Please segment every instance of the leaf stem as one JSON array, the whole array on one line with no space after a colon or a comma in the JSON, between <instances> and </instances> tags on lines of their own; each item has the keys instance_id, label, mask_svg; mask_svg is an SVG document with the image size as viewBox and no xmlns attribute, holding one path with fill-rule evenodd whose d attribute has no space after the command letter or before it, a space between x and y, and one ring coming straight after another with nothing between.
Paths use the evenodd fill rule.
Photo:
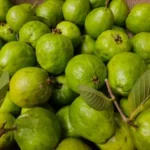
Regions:
<instances>
[{"instance_id":1,"label":"leaf stem","mask_svg":"<svg viewBox=\"0 0 150 150\"><path fill-rule=\"evenodd\" d=\"M6 122L4 122L0 128L0 137L6 133L12 131L14 131L18 128L17 127L9 128L5 128L5 126Z\"/></svg>"},{"instance_id":2,"label":"leaf stem","mask_svg":"<svg viewBox=\"0 0 150 150\"><path fill-rule=\"evenodd\" d=\"M122 118L123 121L131 125L132 125L132 126L137 128L137 126L133 124L131 120L125 116L125 115L121 109L117 101L116 100L116 99L113 93L109 83L108 79L105 79L106 86L108 90L110 96L113 100L113 102L119 113Z\"/></svg>"}]
</instances>

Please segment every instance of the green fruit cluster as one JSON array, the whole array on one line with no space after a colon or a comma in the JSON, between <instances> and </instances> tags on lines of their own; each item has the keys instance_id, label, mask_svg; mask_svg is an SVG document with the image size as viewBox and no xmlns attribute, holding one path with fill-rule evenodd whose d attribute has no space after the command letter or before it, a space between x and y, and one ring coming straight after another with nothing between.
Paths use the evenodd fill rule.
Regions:
<instances>
[{"instance_id":1,"label":"green fruit cluster","mask_svg":"<svg viewBox=\"0 0 150 150\"><path fill-rule=\"evenodd\" d=\"M137 90L137 101L133 100L134 106L140 105L133 110L131 102L131 92L143 74L149 69L150 63L150 17L149 13L150 7L150 3L140 3L130 8L125 0L45 0L38 4L22 3L14 5L8 0L0 0L0 150L95 150L149 150L150 144L150 104L149 100L150 94L150 85L146 84L146 78L143 84L139 82L139 85L143 85L141 91ZM149 77L147 77L147 83L150 82ZM141 89L138 85L136 89ZM140 92L143 92L143 97ZM113 107L116 106L117 110ZM110 101L115 103L109 103Z\"/></svg>"}]
</instances>

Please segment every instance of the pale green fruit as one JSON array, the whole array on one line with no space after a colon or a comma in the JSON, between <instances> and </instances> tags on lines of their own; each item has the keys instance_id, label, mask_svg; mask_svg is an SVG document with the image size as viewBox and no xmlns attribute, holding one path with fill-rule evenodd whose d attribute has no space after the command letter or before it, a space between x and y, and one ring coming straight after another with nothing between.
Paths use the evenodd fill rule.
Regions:
<instances>
[{"instance_id":1,"label":"pale green fruit","mask_svg":"<svg viewBox=\"0 0 150 150\"><path fill-rule=\"evenodd\" d=\"M59 123L57 119L53 113L43 108L38 107L34 107L21 115L17 118L14 124L16 127L17 125L17 129L14 133L14 135L15 139L21 150L53 150L57 145L59 141L61 136L61 132Z\"/></svg>"},{"instance_id":2,"label":"pale green fruit","mask_svg":"<svg viewBox=\"0 0 150 150\"><path fill-rule=\"evenodd\" d=\"M129 125L124 122L120 117L120 115L119 117L117 113L115 117L116 125L116 131L115 135L110 138L107 142L103 144L99 144L98 146L100 149L101 150L111 150L109 149L116 150L135 150L135 149L132 137L130 132Z\"/></svg>"},{"instance_id":3,"label":"pale green fruit","mask_svg":"<svg viewBox=\"0 0 150 150\"><path fill-rule=\"evenodd\" d=\"M15 116L19 115L20 111L20 107L19 107L15 104L14 104L10 98L9 90L6 94L6 95L2 102L0 106L0 112L6 112L10 113Z\"/></svg>"},{"instance_id":4,"label":"pale green fruit","mask_svg":"<svg viewBox=\"0 0 150 150\"><path fill-rule=\"evenodd\" d=\"M67 138L61 141L56 149L57 150L92 150L92 148L91 148L80 139L78 138Z\"/></svg>"},{"instance_id":5,"label":"pale green fruit","mask_svg":"<svg viewBox=\"0 0 150 150\"><path fill-rule=\"evenodd\" d=\"M134 84L137 80L144 72L146 68L145 62L144 61L141 57L134 53L128 52L123 52L118 54L117 54L114 56L112 58L108 63L107 65L108 71L108 78L110 85L112 89L115 93L123 96L127 96L129 93Z\"/></svg>"},{"instance_id":6,"label":"pale green fruit","mask_svg":"<svg viewBox=\"0 0 150 150\"><path fill-rule=\"evenodd\" d=\"M95 143L100 144L105 142L114 135L115 131L114 111L112 104L107 110L105 110L99 111L92 108L86 104L84 100L80 97L77 97L73 102L70 107L69 115L70 121L72 125L79 134L86 139L87 139Z\"/></svg>"},{"instance_id":7,"label":"pale green fruit","mask_svg":"<svg viewBox=\"0 0 150 150\"><path fill-rule=\"evenodd\" d=\"M129 12L129 8L125 0L112 0L109 5L109 7L113 14L114 18L114 24L118 25L119 26L123 26L125 25L125 21L127 17Z\"/></svg>"},{"instance_id":8,"label":"pale green fruit","mask_svg":"<svg viewBox=\"0 0 150 150\"><path fill-rule=\"evenodd\" d=\"M140 113L134 121L134 123L137 127L138 128L131 127L131 131L133 138L134 143L137 150L149 150L150 144L150 131L149 133L150 129L150 110L149 108Z\"/></svg>"},{"instance_id":9,"label":"pale green fruit","mask_svg":"<svg viewBox=\"0 0 150 150\"><path fill-rule=\"evenodd\" d=\"M58 120L61 125L62 135L64 137L78 137L81 135L78 133L77 132L71 124L69 117L69 112L70 106L68 105L69 106L65 106L61 108L60 108L56 114L56 116Z\"/></svg>"}]
</instances>

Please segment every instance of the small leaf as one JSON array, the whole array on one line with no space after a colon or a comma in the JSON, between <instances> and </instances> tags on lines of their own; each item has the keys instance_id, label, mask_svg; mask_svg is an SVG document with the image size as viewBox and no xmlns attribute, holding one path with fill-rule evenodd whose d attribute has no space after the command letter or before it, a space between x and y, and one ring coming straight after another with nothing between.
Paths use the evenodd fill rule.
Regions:
<instances>
[{"instance_id":1,"label":"small leaf","mask_svg":"<svg viewBox=\"0 0 150 150\"><path fill-rule=\"evenodd\" d=\"M98 91L93 88L86 86L79 86L80 95L85 101L89 106L97 110L101 110L100 111L108 108L110 105L112 101L113 100L105 96L102 92Z\"/></svg>"},{"instance_id":2,"label":"small leaf","mask_svg":"<svg viewBox=\"0 0 150 150\"><path fill-rule=\"evenodd\" d=\"M145 103L150 97L150 70L146 70L140 78L136 81L131 90L128 97L129 105L132 113L130 117L132 119L139 113L143 110L143 106Z\"/></svg>"},{"instance_id":3,"label":"small leaf","mask_svg":"<svg viewBox=\"0 0 150 150\"><path fill-rule=\"evenodd\" d=\"M9 76L8 72L3 72L0 78L0 104L1 102L4 98L6 94L9 87Z\"/></svg>"}]
</instances>

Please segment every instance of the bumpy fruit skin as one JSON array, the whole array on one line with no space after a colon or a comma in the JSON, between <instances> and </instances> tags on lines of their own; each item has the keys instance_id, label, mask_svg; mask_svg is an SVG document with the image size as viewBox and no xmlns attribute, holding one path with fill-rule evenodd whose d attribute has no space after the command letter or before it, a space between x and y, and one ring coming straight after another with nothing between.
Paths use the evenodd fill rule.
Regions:
<instances>
[{"instance_id":1,"label":"bumpy fruit skin","mask_svg":"<svg viewBox=\"0 0 150 150\"><path fill-rule=\"evenodd\" d=\"M129 52L123 52L118 54L117 54L109 61L107 65L108 71L108 78L110 85L112 89L115 93L123 96L127 96L129 93L133 85L136 81L142 74L145 71L146 67L144 60L139 56L136 54Z\"/></svg>"},{"instance_id":2,"label":"bumpy fruit skin","mask_svg":"<svg viewBox=\"0 0 150 150\"><path fill-rule=\"evenodd\" d=\"M149 133L150 129L150 110L149 108L145 110L138 115L134 122L134 124L138 126L138 128L131 127L131 131L135 145L136 149L139 150L149 150L150 144L150 131Z\"/></svg>"},{"instance_id":3,"label":"bumpy fruit skin","mask_svg":"<svg viewBox=\"0 0 150 150\"><path fill-rule=\"evenodd\" d=\"M9 132L4 134L0 137L0 149L3 150L10 150L12 146L12 145L14 142L14 137L13 132ZM9 113L0 112L0 126L1 128L2 124L6 123L5 126L5 128L13 128L14 120L15 122L15 117L13 116Z\"/></svg>"},{"instance_id":4,"label":"bumpy fruit skin","mask_svg":"<svg viewBox=\"0 0 150 150\"><path fill-rule=\"evenodd\" d=\"M128 16L126 20L126 27L131 31L136 34L140 32L150 32L150 14L149 16L150 4L148 3L140 3L142 4L138 4L133 7Z\"/></svg>"},{"instance_id":5,"label":"bumpy fruit skin","mask_svg":"<svg viewBox=\"0 0 150 150\"><path fill-rule=\"evenodd\" d=\"M57 24L63 20L63 18L62 7L64 2L61 0L51 0L49 1L50 0L46 1L39 5L36 9L36 16L40 17L42 22L46 24L52 28L55 28Z\"/></svg>"},{"instance_id":6,"label":"bumpy fruit skin","mask_svg":"<svg viewBox=\"0 0 150 150\"><path fill-rule=\"evenodd\" d=\"M70 107L70 113L69 115L70 121L72 125L78 133L80 133L81 136L95 143L100 144L106 142L109 138L113 136L115 132L114 112L112 104L107 110L99 111L92 108L86 104L84 100L80 97L77 97L73 102Z\"/></svg>"},{"instance_id":7,"label":"bumpy fruit skin","mask_svg":"<svg viewBox=\"0 0 150 150\"><path fill-rule=\"evenodd\" d=\"M96 8L90 11L87 16L85 20L85 27L87 34L88 34L92 37L96 39L103 31L107 30L112 28L113 24L113 19L114 21L113 15L110 9L105 7L99 7L101 8Z\"/></svg>"},{"instance_id":8,"label":"bumpy fruit skin","mask_svg":"<svg viewBox=\"0 0 150 150\"><path fill-rule=\"evenodd\" d=\"M116 131L115 135L110 138L106 143L100 144L97 146L102 150L110 150L108 149L117 150L135 150L135 148L132 137L130 131L129 125L124 122L120 117L120 116L117 115L119 114L115 114L116 127Z\"/></svg>"},{"instance_id":9,"label":"bumpy fruit skin","mask_svg":"<svg viewBox=\"0 0 150 150\"><path fill-rule=\"evenodd\" d=\"M10 97L13 102L17 105L21 107L31 107L36 106L40 104L44 103L48 101L51 95L51 88L48 84L47 79L48 81L48 73L44 70L40 68L34 67L25 67L25 68L18 70L13 76L10 81Z\"/></svg>"},{"instance_id":10,"label":"bumpy fruit skin","mask_svg":"<svg viewBox=\"0 0 150 150\"><path fill-rule=\"evenodd\" d=\"M144 61L148 64L150 64L150 41L149 43L150 39L150 33L148 32L143 32L139 33L135 35L131 38L131 41L133 46L132 51L143 58Z\"/></svg>"},{"instance_id":11,"label":"bumpy fruit skin","mask_svg":"<svg viewBox=\"0 0 150 150\"><path fill-rule=\"evenodd\" d=\"M62 10L63 11L63 15L65 20L68 21L75 23L77 25L83 26L85 21L86 16L87 16L90 11L90 4L88 0L77 0L79 1L73 0L66 0L64 3Z\"/></svg>"},{"instance_id":12,"label":"bumpy fruit skin","mask_svg":"<svg viewBox=\"0 0 150 150\"><path fill-rule=\"evenodd\" d=\"M29 43L30 43L34 48L38 39L39 38L43 35L47 33L50 33L51 31L49 27L45 24L39 21L30 21L26 23L21 27L21 29L19 31L19 40L24 42Z\"/></svg>"},{"instance_id":13,"label":"bumpy fruit skin","mask_svg":"<svg viewBox=\"0 0 150 150\"><path fill-rule=\"evenodd\" d=\"M56 114L56 116L58 120L61 125L62 136L65 138L66 137L80 137L80 134L78 133L77 132L73 127L70 121L69 117L69 113L70 105L66 106L65 106L61 108L60 108Z\"/></svg>"},{"instance_id":14,"label":"bumpy fruit skin","mask_svg":"<svg viewBox=\"0 0 150 150\"><path fill-rule=\"evenodd\" d=\"M66 138L60 142L57 148L55 149L58 150L92 150L92 148L90 147L80 139L79 138L75 138L71 137L70 138Z\"/></svg>"},{"instance_id":15,"label":"bumpy fruit skin","mask_svg":"<svg viewBox=\"0 0 150 150\"><path fill-rule=\"evenodd\" d=\"M106 31L105 31L99 35L96 41L95 48L96 46L95 55L96 55L102 59L104 61L108 61L115 55L122 52L126 52L131 50L132 46L131 42L128 37L126 33L121 31L115 30L108 30Z\"/></svg>"},{"instance_id":16,"label":"bumpy fruit skin","mask_svg":"<svg viewBox=\"0 0 150 150\"><path fill-rule=\"evenodd\" d=\"M68 63L65 70L66 79L69 87L74 91L78 93L79 93L79 86L82 85L86 85L92 87L96 89L99 89L104 83L104 81L106 77L107 72L106 71L106 67L102 61L101 59L96 56L88 54L80 54L78 55L73 57Z\"/></svg>"},{"instance_id":17,"label":"bumpy fruit skin","mask_svg":"<svg viewBox=\"0 0 150 150\"><path fill-rule=\"evenodd\" d=\"M14 133L14 135L15 139L21 150L53 150L57 145L60 139L61 135L60 125L55 115L50 111L43 108L37 107L33 107L35 108L32 108L18 117L15 122L14 125L17 126L17 129Z\"/></svg>"},{"instance_id":18,"label":"bumpy fruit skin","mask_svg":"<svg viewBox=\"0 0 150 150\"><path fill-rule=\"evenodd\" d=\"M47 33L39 38L36 45L36 52L37 60L41 67L46 70L50 73L56 75L63 73L68 62L73 56L74 52L73 46L70 39L67 37L61 34L57 33Z\"/></svg>"}]
</instances>

